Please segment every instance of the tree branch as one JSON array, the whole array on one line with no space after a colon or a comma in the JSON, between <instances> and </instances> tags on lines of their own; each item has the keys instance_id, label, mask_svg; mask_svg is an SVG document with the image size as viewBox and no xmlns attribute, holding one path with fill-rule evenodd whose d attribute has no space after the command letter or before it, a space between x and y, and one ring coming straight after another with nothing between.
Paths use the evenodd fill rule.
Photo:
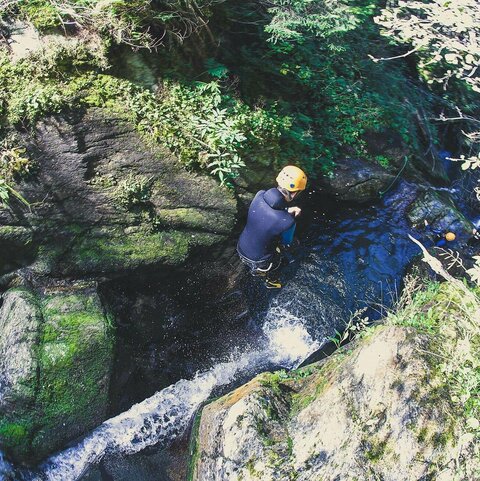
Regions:
<instances>
[{"instance_id":1,"label":"tree branch","mask_svg":"<svg viewBox=\"0 0 480 481\"><path fill-rule=\"evenodd\" d=\"M423 47L423 45L419 45L413 49L403 54L396 56L385 58L376 58L369 54L368 55L369 58L376 63L383 61L393 60L395 59L404 58L419 50Z\"/></svg>"}]
</instances>

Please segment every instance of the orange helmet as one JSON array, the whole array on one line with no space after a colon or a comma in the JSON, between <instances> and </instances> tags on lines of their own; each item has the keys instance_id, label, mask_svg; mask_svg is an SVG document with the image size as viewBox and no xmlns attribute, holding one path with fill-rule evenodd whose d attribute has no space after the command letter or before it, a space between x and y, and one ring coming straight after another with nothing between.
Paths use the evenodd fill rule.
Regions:
<instances>
[{"instance_id":1,"label":"orange helmet","mask_svg":"<svg viewBox=\"0 0 480 481\"><path fill-rule=\"evenodd\" d=\"M306 188L307 181L307 177L305 173L298 167L289 165L283 168L277 176L276 180L279 186L291 192L302 191Z\"/></svg>"}]
</instances>

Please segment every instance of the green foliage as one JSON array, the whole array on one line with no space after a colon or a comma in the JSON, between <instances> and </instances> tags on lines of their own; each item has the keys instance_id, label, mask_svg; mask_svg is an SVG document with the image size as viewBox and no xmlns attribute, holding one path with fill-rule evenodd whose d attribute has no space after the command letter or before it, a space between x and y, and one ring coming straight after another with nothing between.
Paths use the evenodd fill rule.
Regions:
<instances>
[{"instance_id":1,"label":"green foliage","mask_svg":"<svg viewBox=\"0 0 480 481\"><path fill-rule=\"evenodd\" d=\"M376 155L374 159L378 164L387 169L390 167L390 162L389 158L383 155Z\"/></svg>"},{"instance_id":2,"label":"green foliage","mask_svg":"<svg viewBox=\"0 0 480 481\"><path fill-rule=\"evenodd\" d=\"M355 311L350 317L348 321L345 324L345 329L341 332L335 329L335 336L329 338L335 345L337 349L341 347L345 342L354 340L359 334L364 334L369 327L371 322L368 316L363 317L363 315L368 308L364 308Z\"/></svg>"},{"instance_id":3,"label":"green foliage","mask_svg":"<svg viewBox=\"0 0 480 481\"><path fill-rule=\"evenodd\" d=\"M57 22L72 22L77 26L98 34L104 42L89 41L62 42L14 64L4 55L0 55L0 115L3 124L28 125L44 115L84 104L106 107L123 113L152 141L167 145L187 168L209 171L224 184L230 185L245 164L256 163L278 166L288 163L298 163L312 174L331 171L337 158L344 156L359 156L381 164L386 168L397 168L381 155L374 158L369 151L368 138L372 132L397 132L413 152L419 151L416 122L417 108L428 113L430 109L429 101L418 96L401 67L372 62L368 55L384 55L386 48L372 17L379 12L377 0L286 0L274 5L260 1L226 2L222 7L235 24L246 25L240 36L230 32L230 24L220 27L226 30L218 55L205 59L195 82L178 79L178 74L186 69L174 64L156 93L105 73L108 47L116 43L152 48L160 37L171 43L172 39L182 40L202 25L211 13L212 1L164 1L88 0L57 2L37 0L20 2L13 12L35 21L38 28L50 29ZM242 93L242 101L237 94L238 86Z\"/></svg>"},{"instance_id":4,"label":"green foliage","mask_svg":"<svg viewBox=\"0 0 480 481\"><path fill-rule=\"evenodd\" d=\"M0 104L2 108L0 112L0 126L31 124L41 117L51 113L59 112L67 106L74 105L79 94L84 86L84 82L80 82L82 70L93 68L102 68L106 66L104 52L90 49L82 42L70 44L54 44L26 58L13 63L5 51L0 50Z\"/></svg>"},{"instance_id":5,"label":"green foliage","mask_svg":"<svg viewBox=\"0 0 480 481\"><path fill-rule=\"evenodd\" d=\"M442 112L438 120L444 121L461 122L461 127L457 129L459 139L463 146L464 151L474 163L480 161L480 132L478 128L480 81L477 70L480 59L480 3L476 0L466 0L446 1L434 0L429 2L412 0L413 1L388 4L374 20L381 26L384 34L400 44L404 44L408 51L405 55L415 52L418 75L428 86L435 93L442 99Z\"/></svg>"},{"instance_id":6,"label":"green foliage","mask_svg":"<svg viewBox=\"0 0 480 481\"><path fill-rule=\"evenodd\" d=\"M227 67L218 62L214 59L210 58L205 61L205 66L209 75L214 78L223 78L227 76L228 72L229 72Z\"/></svg>"},{"instance_id":7,"label":"green foliage","mask_svg":"<svg viewBox=\"0 0 480 481\"><path fill-rule=\"evenodd\" d=\"M2 125L27 125L46 115L76 106L89 105L109 108L124 115L135 124L140 132L153 142L158 142L170 148L187 168L205 170L216 176L223 184L230 185L247 160L269 165L279 157L281 135L289 126L289 118L280 116L276 113L275 106L252 108L230 94L223 92L218 81L185 84L166 80L157 94L121 79L101 73L106 64L104 52L92 50L85 44L81 42L73 45L55 45L16 63L11 62L6 54L0 54L0 83L4 88L2 92L3 108ZM213 64L212 69L221 69Z\"/></svg>"},{"instance_id":8,"label":"green foliage","mask_svg":"<svg viewBox=\"0 0 480 481\"><path fill-rule=\"evenodd\" d=\"M20 0L17 5L22 15L32 23L34 27L41 31L48 31L59 27L62 23L60 12L56 6L50 2L45 0Z\"/></svg>"},{"instance_id":9,"label":"green foliage","mask_svg":"<svg viewBox=\"0 0 480 481\"><path fill-rule=\"evenodd\" d=\"M231 180L236 177L245 160L249 159L269 165L280 150L280 138L284 129L288 128L289 118L277 116L274 107L253 109L232 96L223 93L218 82L198 83L191 86L171 81L165 81L157 94L133 85L129 82L105 75L98 75L94 80L84 101L89 104L113 109L126 115L148 139L165 145L176 154L182 163L189 168L205 169L217 177L223 184L231 185Z\"/></svg>"},{"instance_id":10,"label":"green foliage","mask_svg":"<svg viewBox=\"0 0 480 481\"><path fill-rule=\"evenodd\" d=\"M430 112L430 101L418 94L416 89L409 81L401 65L375 63L369 58L369 54L384 54L388 49L372 19L380 2L365 0L285 0L274 6L267 5L254 23L253 5L257 2L246 2L233 8L230 15L250 25L248 33L258 39L255 43L241 43L242 37L232 36L230 42L224 42L224 48L218 58L232 72L239 76L242 91L253 100L259 96L278 101L278 112L289 117L291 124L282 137L281 163L294 160L311 172L331 172L337 157L356 156L377 162L370 153L368 141L371 133L382 132L396 132L400 134L403 144L413 152L420 152L416 122L416 110L420 107L426 112Z\"/></svg>"},{"instance_id":11,"label":"green foliage","mask_svg":"<svg viewBox=\"0 0 480 481\"><path fill-rule=\"evenodd\" d=\"M47 33L56 29L74 27L94 32L101 37L108 43L126 44L136 48L143 48L154 49L161 45L166 38L171 41L175 40L180 42L197 29L205 25L213 0L172 0L157 1L145 0L67 0L60 2L53 2L49 0L20 0L9 5L9 14L17 14L29 21L39 30Z\"/></svg>"},{"instance_id":12,"label":"green foliage","mask_svg":"<svg viewBox=\"0 0 480 481\"><path fill-rule=\"evenodd\" d=\"M124 207L129 208L147 203L150 199L151 195L151 179L149 179L144 176L136 176L130 173L118 183L116 190L116 198Z\"/></svg>"}]
</instances>

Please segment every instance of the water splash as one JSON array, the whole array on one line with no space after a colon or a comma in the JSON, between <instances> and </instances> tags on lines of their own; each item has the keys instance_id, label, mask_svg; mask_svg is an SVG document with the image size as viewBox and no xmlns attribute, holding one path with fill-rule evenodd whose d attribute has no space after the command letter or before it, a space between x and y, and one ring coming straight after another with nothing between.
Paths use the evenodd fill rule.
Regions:
<instances>
[{"instance_id":1,"label":"water splash","mask_svg":"<svg viewBox=\"0 0 480 481\"><path fill-rule=\"evenodd\" d=\"M270 360L276 364L283 365L288 368L297 366L310 354L319 348L320 346L318 341L314 341L300 318L294 315L283 306L274 303L268 311L266 320L263 329L268 342L268 351L271 352Z\"/></svg>"},{"instance_id":2,"label":"water splash","mask_svg":"<svg viewBox=\"0 0 480 481\"><path fill-rule=\"evenodd\" d=\"M0 451L0 481L2 481L12 479L13 472L13 468L12 467L5 459L2 453Z\"/></svg>"},{"instance_id":3,"label":"water splash","mask_svg":"<svg viewBox=\"0 0 480 481\"><path fill-rule=\"evenodd\" d=\"M318 342L313 340L299 318L291 314L287 308L272 304L267 314L263 329L264 338L259 347L246 352L232 354L229 360L219 363L206 372L200 373L190 380L183 379L139 403L123 413L105 422L87 436L78 444L52 457L41 466L39 473L29 479L36 481L74 481L80 478L90 465L98 463L106 454L113 453L132 454L154 444L164 444L182 434L187 428L191 418L201 403L208 399L214 389L229 384L240 374L257 374L269 361L288 368L298 365L310 354L318 348Z\"/></svg>"}]
</instances>

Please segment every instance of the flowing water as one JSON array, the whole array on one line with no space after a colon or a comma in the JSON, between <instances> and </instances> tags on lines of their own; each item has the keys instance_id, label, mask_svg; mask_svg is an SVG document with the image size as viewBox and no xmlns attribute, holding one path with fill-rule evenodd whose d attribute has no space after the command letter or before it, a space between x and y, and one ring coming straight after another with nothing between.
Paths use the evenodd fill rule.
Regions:
<instances>
[{"instance_id":1,"label":"flowing water","mask_svg":"<svg viewBox=\"0 0 480 481\"><path fill-rule=\"evenodd\" d=\"M160 473L158 465L145 469L145 461L139 453L152 446L157 454L188 429L192 416L201 404L213 395L219 395L264 370L280 366L290 368L297 366L331 337L336 329L341 329L355 309L365 307L369 319L378 319L399 294L402 274L418 249L406 238L409 230L404 220L402 204L394 194L375 206L361 207L333 203L314 193L304 200L304 218L299 227L300 246L296 248L282 274L285 286L280 291L268 292L254 280L248 279L236 286L251 308L239 321L237 312L231 317L223 310L224 322L200 335L202 342L192 351L192 344L179 336L172 338L176 359L171 384L104 423L81 440L48 459L34 472L17 471L8 478L7 472L14 469L0 456L0 479L20 479L40 481L128 481L168 480L168 475ZM193 332L195 324L219 322L213 314L194 311L189 321ZM210 357L205 361L205 350L210 350Z\"/></svg>"}]
</instances>

